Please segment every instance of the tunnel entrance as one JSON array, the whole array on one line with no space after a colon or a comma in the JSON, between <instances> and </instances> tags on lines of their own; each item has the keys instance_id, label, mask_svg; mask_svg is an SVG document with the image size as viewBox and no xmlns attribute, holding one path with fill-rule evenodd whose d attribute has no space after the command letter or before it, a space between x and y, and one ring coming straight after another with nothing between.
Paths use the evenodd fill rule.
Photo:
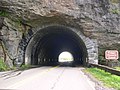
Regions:
<instances>
[{"instance_id":1,"label":"tunnel entrance","mask_svg":"<svg viewBox=\"0 0 120 90\"><path fill-rule=\"evenodd\" d=\"M59 64L59 56L62 52L66 51L70 52L73 56L74 60L73 63L76 65L85 65L87 64L89 59L88 56L88 51L84 41L83 40L84 37L81 38L81 37L78 32L74 32L74 29L68 28L64 26L47 26L49 27L42 28L35 32L28 44L25 53L25 64L38 65L55 65Z\"/></svg>"}]
</instances>

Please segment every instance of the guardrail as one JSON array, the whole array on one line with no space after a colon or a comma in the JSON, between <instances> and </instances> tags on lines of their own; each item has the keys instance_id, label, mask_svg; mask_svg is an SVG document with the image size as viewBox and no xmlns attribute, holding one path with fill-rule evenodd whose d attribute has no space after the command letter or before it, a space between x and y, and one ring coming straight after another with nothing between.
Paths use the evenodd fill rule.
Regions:
<instances>
[{"instance_id":1,"label":"guardrail","mask_svg":"<svg viewBox=\"0 0 120 90\"><path fill-rule=\"evenodd\" d=\"M110 73L113 74L120 76L120 71L117 70L109 67L107 66L94 64L90 64L90 66L99 68L105 70L105 71Z\"/></svg>"}]
</instances>

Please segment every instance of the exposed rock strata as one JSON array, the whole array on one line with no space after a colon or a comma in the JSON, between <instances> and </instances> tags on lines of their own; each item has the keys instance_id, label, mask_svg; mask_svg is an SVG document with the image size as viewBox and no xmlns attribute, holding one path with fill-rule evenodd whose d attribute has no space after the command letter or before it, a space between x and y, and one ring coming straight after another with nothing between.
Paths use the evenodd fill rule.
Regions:
<instances>
[{"instance_id":1,"label":"exposed rock strata","mask_svg":"<svg viewBox=\"0 0 120 90\"><path fill-rule=\"evenodd\" d=\"M30 29L34 29L40 27L41 27L52 24L65 25L65 26L77 28L79 30L87 37L91 39L96 39L100 48L105 47L111 47L111 45L114 49L114 45L119 45L120 43L120 1L118 0L0 0L0 12L6 14L1 15L0 22L0 30L1 34L0 36L11 59L13 59L17 58L18 54L18 48L22 38L24 38L27 34L28 36L28 32Z\"/></svg>"}]
</instances>

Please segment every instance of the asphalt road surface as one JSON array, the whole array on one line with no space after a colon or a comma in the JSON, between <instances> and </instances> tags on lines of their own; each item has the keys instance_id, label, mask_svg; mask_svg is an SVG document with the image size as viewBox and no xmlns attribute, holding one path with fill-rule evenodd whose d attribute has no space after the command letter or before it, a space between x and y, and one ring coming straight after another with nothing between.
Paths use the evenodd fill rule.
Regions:
<instances>
[{"instance_id":1,"label":"asphalt road surface","mask_svg":"<svg viewBox=\"0 0 120 90\"><path fill-rule=\"evenodd\" d=\"M0 72L0 90L8 90L6 89L15 90L95 90L95 83L90 80L81 70L84 68L80 67L61 67L58 66L54 67L42 67L30 69L29 70L19 71L2 72Z\"/></svg>"}]
</instances>

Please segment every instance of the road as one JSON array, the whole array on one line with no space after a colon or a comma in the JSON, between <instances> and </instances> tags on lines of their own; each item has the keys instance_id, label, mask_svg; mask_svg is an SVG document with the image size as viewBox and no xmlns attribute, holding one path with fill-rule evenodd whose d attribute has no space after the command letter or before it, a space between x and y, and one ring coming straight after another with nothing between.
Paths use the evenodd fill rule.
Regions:
<instances>
[{"instance_id":1,"label":"road","mask_svg":"<svg viewBox=\"0 0 120 90\"><path fill-rule=\"evenodd\" d=\"M82 71L83 68L81 67L61 67L57 66L55 67L45 67L33 68L28 70L20 71L1 72L0 75L0 90L6 89L15 90L95 90L95 83L90 80Z\"/></svg>"}]
</instances>

